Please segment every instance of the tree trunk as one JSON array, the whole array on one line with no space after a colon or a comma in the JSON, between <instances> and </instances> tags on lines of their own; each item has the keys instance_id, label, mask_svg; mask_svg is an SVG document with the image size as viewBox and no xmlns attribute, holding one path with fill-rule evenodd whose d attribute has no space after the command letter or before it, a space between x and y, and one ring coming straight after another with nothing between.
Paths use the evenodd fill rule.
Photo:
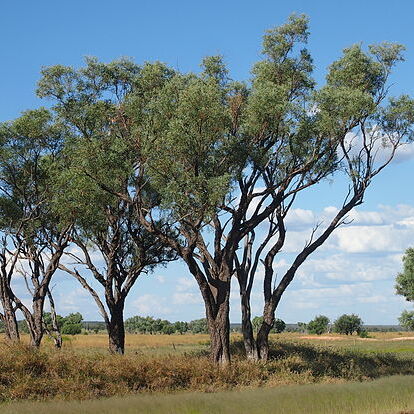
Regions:
<instances>
[{"instance_id":1,"label":"tree trunk","mask_svg":"<svg viewBox=\"0 0 414 414\"><path fill-rule=\"evenodd\" d=\"M16 317L15 312L11 303L3 303L4 317L4 322L5 332L8 340L15 342L19 342L20 338L17 321Z\"/></svg>"},{"instance_id":2,"label":"tree trunk","mask_svg":"<svg viewBox=\"0 0 414 414\"><path fill-rule=\"evenodd\" d=\"M230 283L224 283L218 294L219 299L215 307L215 312L211 312L211 309L207 309L207 317L211 342L211 346L210 355L213 362L222 366L230 365L230 332L229 309Z\"/></svg>"},{"instance_id":3,"label":"tree trunk","mask_svg":"<svg viewBox=\"0 0 414 414\"><path fill-rule=\"evenodd\" d=\"M3 308L3 312L5 332L7 339L14 342L19 342L20 338L16 316L12 301L7 293L9 288L2 283L1 290L0 288L1 296L1 303Z\"/></svg>"},{"instance_id":4,"label":"tree trunk","mask_svg":"<svg viewBox=\"0 0 414 414\"><path fill-rule=\"evenodd\" d=\"M109 308L110 312L110 320L107 325L107 329L109 338L109 352L113 354L118 354L123 355L125 351L125 333L123 313L124 309L124 302L122 301L117 303Z\"/></svg>"},{"instance_id":5,"label":"tree trunk","mask_svg":"<svg viewBox=\"0 0 414 414\"><path fill-rule=\"evenodd\" d=\"M57 315L54 301L50 290L48 290L48 297L50 305L50 309L52 325L52 332L49 332L49 334L52 338L56 349L61 349L62 345L62 337L58 323L57 319Z\"/></svg>"},{"instance_id":6,"label":"tree trunk","mask_svg":"<svg viewBox=\"0 0 414 414\"><path fill-rule=\"evenodd\" d=\"M259 359L264 360L262 361L267 361L269 357L269 334L274 324L274 315L272 307L270 303L266 303L264 308L263 317L263 321L261 326L257 335L257 346Z\"/></svg>"},{"instance_id":7,"label":"tree trunk","mask_svg":"<svg viewBox=\"0 0 414 414\"><path fill-rule=\"evenodd\" d=\"M247 359L257 361L259 358L256 342L254 338L254 334L251 319L250 296L245 292L241 292L241 302L242 324L242 329L244 345Z\"/></svg>"},{"instance_id":8,"label":"tree trunk","mask_svg":"<svg viewBox=\"0 0 414 414\"><path fill-rule=\"evenodd\" d=\"M22 309L26 320L29 331L30 337L30 346L37 348L40 347L44 332L43 321L43 308L44 302L43 298L40 298L33 300L32 305L33 312L32 313L27 309Z\"/></svg>"}]
</instances>

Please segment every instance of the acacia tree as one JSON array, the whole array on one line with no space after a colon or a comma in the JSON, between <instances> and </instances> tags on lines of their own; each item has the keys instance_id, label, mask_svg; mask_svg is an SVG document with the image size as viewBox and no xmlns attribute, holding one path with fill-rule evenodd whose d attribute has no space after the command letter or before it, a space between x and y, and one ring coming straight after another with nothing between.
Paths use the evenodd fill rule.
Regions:
<instances>
[{"instance_id":1,"label":"acacia tree","mask_svg":"<svg viewBox=\"0 0 414 414\"><path fill-rule=\"evenodd\" d=\"M140 275L151 272L154 267L176 259L176 255L156 237L150 233L137 221L130 205L124 200L102 189L97 183L103 183L114 191L121 192L134 185L141 186L145 178L133 178L134 165L131 159L133 136L122 108L126 96L134 86L135 78L145 70L126 60L122 60L108 64L100 63L93 59L88 59L86 67L78 71L68 67L56 66L44 70L38 91L40 96L51 96L57 101L54 109L60 119L72 132L71 138L66 141L60 165L54 180L55 191L54 208L69 223L74 223L74 229L70 240L79 250L66 252L74 261L75 266L61 263L60 268L75 277L92 296L105 322L109 338L109 352L124 354L125 334L123 313L126 298ZM142 208L150 209L159 202L157 194L147 185L142 191ZM81 272L82 267L86 269L104 290L103 296Z\"/></svg>"},{"instance_id":2,"label":"acacia tree","mask_svg":"<svg viewBox=\"0 0 414 414\"><path fill-rule=\"evenodd\" d=\"M249 290L253 282L254 272L264 248L268 249L263 259L265 273L263 289L265 301L263 315L263 323L259 331L256 344L252 335L247 335L253 347L257 346L258 358L268 359L268 336L274 320L275 311L283 294L293 279L298 269L310 255L325 242L335 229L346 223L347 214L355 207L363 203L365 194L374 177L382 171L392 160L397 150L405 140L412 138L412 125L414 121L414 102L406 96L390 100L388 105L383 104L388 92L387 82L392 66L401 59L402 45L383 44L369 47L372 55L365 54L358 45L345 50L342 58L332 64L327 79L327 85L315 94L314 100L317 110L315 116L315 126L321 133L335 136L338 143L338 170L345 173L349 179L349 188L343 204L329 224L323 229L315 228L305 246L295 259L278 284L274 287L274 259L283 247L286 233L284 220L293 203L294 198L277 210L271 221L268 234L257 249L253 266L247 261L243 261L244 269L250 270ZM250 235L245 248L245 254L251 255L254 236Z\"/></svg>"},{"instance_id":3,"label":"acacia tree","mask_svg":"<svg viewBox=\"0 0 414 414\"><path fill-rule=\"evenodd\" d=\"M66 131L61 125L53 120L51 114L44 109L25 112L21 117L12 122L3 123L0 128L1 152L0 177L1 189L1 229L4 235L2 252L0 256L1 267L0 278L2 304L5 314L8 336L18 340L18 334L14 312L19 309L26 319L31 339L31 345L39 347L43 336L43 311L46 299L50 294L49 287L52 277L57 269L64 250L68 246L71 224L60 226L59 217L53 214L50 207L50 177ZM32 298L31 310L15 293L12 284L16 273L21 273Z\"/></svg>"}]
</instances>

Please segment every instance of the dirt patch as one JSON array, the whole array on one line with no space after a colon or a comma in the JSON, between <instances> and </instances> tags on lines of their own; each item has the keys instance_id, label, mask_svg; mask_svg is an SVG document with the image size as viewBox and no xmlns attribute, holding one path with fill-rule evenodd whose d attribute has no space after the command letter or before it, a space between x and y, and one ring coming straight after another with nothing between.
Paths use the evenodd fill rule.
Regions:
<instances>
[{"instance_id":1,"label":"dirt patch","mask_svg":"<svg viewBox=\"0 0 414 414\"><path fill-rule=\"evenodd\" d=\"M391 341L401 341L410 340L414 340L414 337L410 336L412 337L398 337L390 339L387 340ZM410 412L410 414L412 413L414 414L414 412Z\"/></svg>"},{"instance_id":2,"label":"dirt patch","mask_svg":"<svg viewBox=\"0 0 414 414\"><path fill-rule=\"evenodd\" d=\"M378 341L378 339L374 338L361 338L354 336L345 336L341 337L335 336L329 336L309 335L307 336L301 336L298 338L303 339L310 339L336 341L343 341L352 339L356 340L369 341ZM410 338L413 339L414 339L414 338Z\"/></svg>"}]
</instances>

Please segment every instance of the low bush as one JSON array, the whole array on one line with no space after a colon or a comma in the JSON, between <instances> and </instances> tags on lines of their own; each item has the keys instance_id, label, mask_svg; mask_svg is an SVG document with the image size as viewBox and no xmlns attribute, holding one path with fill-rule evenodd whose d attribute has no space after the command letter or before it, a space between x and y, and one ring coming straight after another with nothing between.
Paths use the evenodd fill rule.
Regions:
<instances>
[{"instance_id":1,"label":"low bush","mask_svg":"<svg viewBox=\"0 0 414 414\"><path fill-rule=\"evenodd\" d=\"M49 350L37 351L22 345L0 345L0 400L38 399L43 400L52 398L75 399L85 399L129 394L138 392L187 390L196 391L215 391L249 386L272 385L296 383L332 382L347 380L360 380L388 375L403 374L414 374L414 359L398 357L392 354L377 354L334 350L330 348L289 342L276 342L271 345L271 360L265 364L246 361L242 355L242 348L238 342L232 345L235 352L232 365L224 369L211 364L207 356L195 353L182 356L168 355L161 357L144 356L140 354L120 356L65 350L54 352Z\"/></svg>"}]
</instances>

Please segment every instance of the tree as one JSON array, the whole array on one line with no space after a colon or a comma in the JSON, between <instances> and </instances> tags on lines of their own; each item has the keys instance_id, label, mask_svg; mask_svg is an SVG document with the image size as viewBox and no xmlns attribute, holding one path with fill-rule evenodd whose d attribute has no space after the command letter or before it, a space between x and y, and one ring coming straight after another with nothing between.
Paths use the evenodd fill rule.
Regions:
<instances>
[{"instance_id":1,"label":"tree","mask_svg":"<svg viewBox=\"0 0 414 414\"><path fill-rule=\"evenodd\" d=\"M282 320L278 318L276 318L274 322L273 331L276 333L280 333L284 331L286 327L286 323Z\"/></svg>"},{"instance_id":2,"label":"tree","mask_svg":"<svg viewBox=\"0 0 414 414\"><path fill-rule=\"evenodd\" d=\"M72 335L76 335L81 333L82 329L82 325L83 317L80 313L76 312L78 313L72 313L67 316L61 320L62 327L61 328L62 334Z\"/></svg>"},{"instance_id":3,"label":"tree","mask_svg":"<svg viewBox=\"0 0 414 414\"><path fill-rule=\"evenodd\" d=\"M125 334L123 315L126 298L140 275L152 272L156 266L176 259L174 252L140 224L130 204L100 187L97 183L102 182L116 192L121 192L133 185L141 186L147 178L143 177L134 182L131 175L134 170L132 142L134 138L123 110L124 99L128 95L141 68L129 61L122 60L106 64L100 63L93 59L87 59L86 67L77 71L69 67L57 66L44 69L38 90L39 96L55 98L54 110L62 121L72 132L71 138L66 140L59 166L56 172L54 205L56 212L75 225L70 241L79 248L77 252L71 251L67 253L75 262L75 266L60 264L60 268L75 277L94 299L105 322L108 335L110 352L124 354ZM141 208L148 209L158 202L157 194L147 185L141 199ZM104 298L100 297L89 280L81 272L84 268L104 288ZM98 264L103 258L105 265ZM65 83L70 77L71 83Z\"/></svg>"},{"instance_id":4,"label":"tree","mask_svg":"<svg viewBox=\"0 0 414 414\"><path fill-rule=\"evenodd\" d=\"M54 118L48 110L42 108L37 110L27 111L14 121L0 124L0 229L3 234L2 249L0 253L0 292L8 336L16 340L18 336L14 312L17 308L22 312L26 320L30 335L30 345L39 347L44 333L43 324L43 311L46 299L52 297L49 288L51 280L57 269L64 251L69 243L69 236L72 228L71 223L61 224L60 217L51 211L51 178L60 152L62 143L67 132L66 128ZM11 282L16 273L20 273L32 298L32 306L26 306L13 290Z\"/></svg>"},{"instance_id":5,"label":"tree","mask_svg":"<svg viewBox=\"0 0 414 414\"><path fill-rule=\"evenodd\" d=\"M253 330L257 333L263 321L263 318L261 316L257 316L253 318L251 322L252 324Z\"/></svg>"},{"instance_id":6,"label":"tree","mask_svg":"<svg viewBox=\"0 0 414 414\"><path fill-rule=\"evenodd\" d=\"M404 310L401 314L401 315L398 319L400 325L406 329L409 330L414 330L414 311L408 311Z\"/></svg>"},{"instance_id":7,"label":"tree","mask_svg":"<svg viewBox=\"0 0 414 414\"><path fill-rule=\"evenodd\" d=\"M346 223L347 214L354 208L363 203L366 191L372 181L392 160L396 152L405 140L409 140L413 138L412 126L414 119L414 101L406 96L391 100L385 105L388 90L387 81L393 66L402 59L401 53L403 49L402 45L382 44L370 46L370 54L366 53L357 45L344 50L344 56L330 66L326 85L308 96L307 116L301 116L302 123L298 123L297 133L300 138L304 133L308 141L312 137L330 137L331 146L324 146L325 156L317 159L312 165L313 178L306 180L307 185L303 186L302 177L298 190L301 191L312 186L334 171L345 172L350 182L342 205L333 219L323 230L319 224L312 232L303 249L296 257L291 266L277 284L273 284L274 268L274 260L284 245L286 233L285 218L293 204L298 191L293 192L283 200L268 218L269 222L268 233L264 240L258 246L253 254L255 235L253 230L246 238L243 257L238 270L238 277L242 295L246 291L246 297L242 297L242 309L246 308L258 263L263 262L265 270L263 286L265 303L263 313L263 323L255 342L247 320L242 326L246 326L245 343L258 358L268 359L268 336L273 324L275 311L283 294L292 281L298 269L312 253L322 245L338 227ZM291 45L283 36L287 33L294 33L300 40L307 40L306 21L302 19L302 23L290 24L275 32L267 40L268 44ZM287 171L282 162L274 166L277 171L282 167L282 171ZM278 191L285 193L283 185ZM270 61L273 66L281 63ZM262 253L267 249L267 253L261 258ZM248 311L244 315L248 319Z\"/></svg>"},{"instance_id":8,"label":"tree","mask_svg":"<svg viewBox=\"0 0 414 414\"><path fill-rule=\"evenodd\" d=\"M404 296L407 301L414 302L414 248L408 248L405 252L402 260L403 262L403 271L397 275L396 280L396 290L397 294Z\"/></svg>"},{"instance_id":9,"label":"tree","mask_svg":"<svg viewBox=\"0 0 414 414\"><path fill-rule=\"evenodd\" d=\"M188 328L191 333L196 334L204 334L208 333L208 327L207 320L204 318L200 319L194 320L188 323Z\"/></svg>"},{"instance_id":10,"label":"tree","mask_svg":"<svg viewBox=\"0 0 414 414\"><path fill-rule=\"evenodd\" d=\"M329 322L330 322L329 318L323 315L318 315L320 316L317 316L312 320L308 323L307 328L309 333L314 334L320 335L328 331Z\"/></svg>"},{"instance_id":11,"label":"tree","mask_svg":"<svg viewBox=\"0 0 414 414\"><path fill-rule=\"evenodd\" d=\"M353 314L344 314L338 318L334 323L334 331L341 334L351 335L355 332L358 333L361 331L363 323L361 319L357 315Z\"/></svg>"},{"instance_id":12,"label":"tree","mask_svg":"<svg viewBox=\"0 0 414 414\"><path fill-rule=\"evenodd\" d=\"M137 222L184 261L197 283L204 302L211 340L211 358L216 364L230 363L230 341L229 304L231 279L236 273L239 283L242 306L244 338L248 356L267 358L269 333L273 326L275 310L283 293L304 261L344 220L350 209L361 203L366 189L372 178L386 166L373 167L373 159L385 134L393 155L403 136L410 132L413 104L407 96L392 102L388 109L380 110L387 90L386 83L390 69L401 58L399 45L380 45L371 49L372 56L368 56L357 46L346 50L343 58L333 64L328 75L326 86L317 91L312 76L312 59L306 49L299 50L309 37L306 16L292 16L287 24L266 33L263 44L265 59L253 67L253 78L249 84L231 81L221 56L204 58L201 73L184 74L159 63L146 64L129 70L134 65L128 61L123 64L130 76L124 76L102 96L99 89L111 76L112 66L97 78L92 75L96 62L85 69L83 78L69 68L55 67L46 72L39 94L57 99L62 116L68 117L86 141L93 137L98 122L100 137L111 135L111 127L120 127L118 146L114 148L110 145L98 164L82 164L83 173L104 190L130 207ZM328 176L338 168L342 160L351 179L351 194L338 215L322 235L310 240L277 286L273 290L273 262L284 243L284 219L297 194ZM255 343L250 321L250 294L252 282L261 254L265 254L265 295L264 320ZM119 186L107 179L105 172L117 167L113 159L119 160L118 147L126 149L121 160L131 160L128 185ZM252 258L251 247L257 226L268 221L271 227L268 242L278 241ZM117 97L115 116L101 128L99 113L108 105L107 92ZM348 137L358 130L363 142L363 160L354 159ZM245 251L238 256L238 250L245 239ZM148 193L157 194L148 203Z\"/></svg>"}]
</instances>

